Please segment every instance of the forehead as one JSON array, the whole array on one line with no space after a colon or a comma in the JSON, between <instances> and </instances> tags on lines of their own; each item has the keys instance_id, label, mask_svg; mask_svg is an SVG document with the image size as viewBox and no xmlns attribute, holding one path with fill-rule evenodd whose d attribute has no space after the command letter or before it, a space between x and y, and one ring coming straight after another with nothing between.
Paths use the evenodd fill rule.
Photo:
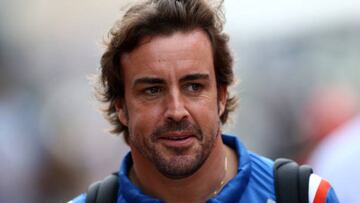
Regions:
<instances>
[{"instance_id":1,"label":"forehead","mask_svg":"<svg viewBox=\"0 0 360 203\"><path fill-rule=\"evenodd\" d=\"M124 78L125 80L138 75L139 77L145 74L149 75L153 74L169 72L185 72L208 71L208 73L213 72L213 61L211 44L208 35L203 31L199 29L197 29L187 32L176 32L168 36L163 36L163 35L151 37L146 37L141 40L139 46L132 51L121 56L121 62L123 69Z\"/></svg>"}]
</instances>

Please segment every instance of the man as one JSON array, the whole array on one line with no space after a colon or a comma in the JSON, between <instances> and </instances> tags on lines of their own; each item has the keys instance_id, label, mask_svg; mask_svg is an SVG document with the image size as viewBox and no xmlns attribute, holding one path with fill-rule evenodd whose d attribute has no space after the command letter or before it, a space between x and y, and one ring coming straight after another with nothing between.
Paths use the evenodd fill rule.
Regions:
<instances>
[{"instance_id":1,"label":"man","mask_svg":"<svg viewBox=\"0 0 360 203\"><path fill-rule=\"evenodd\" d=\"M220 6L213 6L202 0L147 0L131 7L120 22L112 31L112 38L101 60L101 80L103 101L108 103L107 117L115 127L113 133L123 133L131 152L125 158L119 171L119 188L117 194L117 202L276 202L274 187L273 168L273 161L247 151L236 137L221 134L221 125L225 123L229 114L235 108L235 99L229 95L228 88L233 81L232 59L228 46L228 38L222 31L222 23ZM325 188L319 195L329 202L337 202L332 188ZM71 202L85 202L86 195L82 194Z\"/></svg>"}]
</instances>

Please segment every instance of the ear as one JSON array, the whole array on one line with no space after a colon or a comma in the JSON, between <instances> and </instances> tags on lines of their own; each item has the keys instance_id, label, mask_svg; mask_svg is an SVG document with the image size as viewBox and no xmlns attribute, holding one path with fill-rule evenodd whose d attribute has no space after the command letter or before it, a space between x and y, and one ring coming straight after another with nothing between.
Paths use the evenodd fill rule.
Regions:
<instances>
[{"instance_id":1,"label":"ear","mask_svg":"<svg viewBox=\"0 0 360 203\"><path fill-rule=\"evenodd\" d=\"M218 88L218 100L219 116L220 116L224 113L227 99L227 87L223 86Z\"/></svg>"},{"instance_id":2,"label":"ear","mask_svg":"<svg viewBox=\"0 0 360 203\"><path fill-rule=\"evenodd\" d=\"M120 121L124 126L128 126L128 118L127 111L126 107L125 102L119 99L115 101L115 106L117 114L118 117Z\"/></svg>"}]
</instances>

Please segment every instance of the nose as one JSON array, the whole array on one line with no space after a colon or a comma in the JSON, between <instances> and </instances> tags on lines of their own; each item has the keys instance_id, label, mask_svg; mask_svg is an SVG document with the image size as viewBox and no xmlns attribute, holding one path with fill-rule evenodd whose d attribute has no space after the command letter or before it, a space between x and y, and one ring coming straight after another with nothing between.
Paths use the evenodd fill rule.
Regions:
<instances>
[{"instance_id":1,"label":"nose","mask_svg":"<svg viewBox=\"0 0 360 203\"><path fill-rule=\"evenodd\" d=\"M189 117L189 113L186 107L184 99L181 94L178 90L174 90L170 92L167 99L166 100L166 110L165 115L166 119L174 121L180 121Z\"/></svg>"}]
</instances>

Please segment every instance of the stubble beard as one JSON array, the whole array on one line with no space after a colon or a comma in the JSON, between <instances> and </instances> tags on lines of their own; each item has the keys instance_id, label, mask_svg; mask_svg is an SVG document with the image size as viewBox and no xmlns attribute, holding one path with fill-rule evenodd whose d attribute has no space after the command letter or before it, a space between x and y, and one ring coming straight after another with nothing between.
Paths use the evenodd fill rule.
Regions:
<instances>
[{"instance_id":1,"label":"stubble beard","mask_svg":"<svg viewBox=\"0 0 360 203\"><path fill-rule=\"evenodd\" d=\"M174 179L181 179L192 175L202 166L209 156L213 148L217 136L219 132L219 129L211 131L211 135L204 135L200 128L198 126L187 121L182 121L178 122L169 122L155 129L153 133L149 136L142 136L142 140L134 140L137 138L130 137L130 141L138 151L154 165L160 173L169 178ZM169 131L191 131L195 136L197 140L196 144L195 144L189 148L168 148L158 143L158 138L164 133Z\"/></svg>"}]
</instances>

